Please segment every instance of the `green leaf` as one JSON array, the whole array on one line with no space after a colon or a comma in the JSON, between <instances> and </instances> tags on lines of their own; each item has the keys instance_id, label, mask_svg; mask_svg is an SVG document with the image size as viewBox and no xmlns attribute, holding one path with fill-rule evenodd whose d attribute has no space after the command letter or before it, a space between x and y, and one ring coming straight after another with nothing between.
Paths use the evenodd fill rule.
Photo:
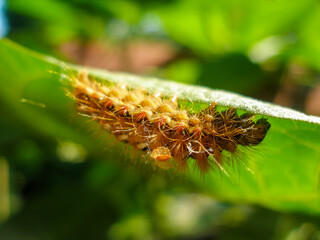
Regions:
<instances>
[{"instance_id":1,"label":"green leaf","mask_svg":"<svg viewBox=\"0 0 320 240\"><path fill-rule=\"evenodd\" d=\"M319 177L320 145L320 118L306 115L290 109L259 101L232 93L151 78L140 77L122 73L115 73L94 69L88 69L89 74L98 79L110 82L124 82L133 87L143 87L151 91L162 91L166 96L178 95L181 102L189 104L196 109L208 105L214 101L219 105L232 107L266 117L271 124L271 128L262 143L253 149L245 149L233 160L234 164L224 166L227 174L216 168L204 178L196 172L191 172L189 178L198 188L198 190L218 198L224 201L250 203L258 204L271 208L286 211L299 211L314 214L320 213ZM0 66L1 78L0 87L1 115L16 124L30 130L34 134L38 134L60 140L70 140L82 144L90 151L99 153L101 157L106 155L102 149L106 145L106 141L98 142L93 138L93 134L88 134L88 129L84 129L85 119L76 115L72 101L65 96L63 74L80 69L80 67L68 65L51 57L41 55L28 50L8 40L2 39L0 43ZM115 149L113 153L113 158L122 158ZM53 74L48 71L54 71L59 74Z\"/></svg>"}]
</instances>

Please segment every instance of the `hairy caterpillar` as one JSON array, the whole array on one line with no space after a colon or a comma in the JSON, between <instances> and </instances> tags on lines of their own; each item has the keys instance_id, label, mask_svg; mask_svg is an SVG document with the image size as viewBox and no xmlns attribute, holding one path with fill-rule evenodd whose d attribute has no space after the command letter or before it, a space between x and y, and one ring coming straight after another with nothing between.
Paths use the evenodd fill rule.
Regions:
<instances>
[{"instance_id":1,"label":"hairy caterpillar","mask_svg":"<svg viewBox=\"0 0 320 240\"><path fill-rule=\"evenodd\" d=\"M221 167L223 159L222 151L235 152L238 145L247 146L255 146L263 140L271 125L263 117L254 123L253 119L254 115L246 113L241 115L237 114L236 109L232 108L219 112L214 102L206 109L198 113L191 113L179 107L177 97L165 98L159 93L150 93L142 89L131 89L124 85L109 87L90 79L86 72L82 72L72 82L73 91L72 95L76 102L78 112L89 116L100 124L103 129L115 135L118 140L129 144L139 150L148 152L158 167L165 168L175 167L181 171L188 171L188 160L193 158L200 173L205 173L214 166Z\"/></svg>"}]
</instances>

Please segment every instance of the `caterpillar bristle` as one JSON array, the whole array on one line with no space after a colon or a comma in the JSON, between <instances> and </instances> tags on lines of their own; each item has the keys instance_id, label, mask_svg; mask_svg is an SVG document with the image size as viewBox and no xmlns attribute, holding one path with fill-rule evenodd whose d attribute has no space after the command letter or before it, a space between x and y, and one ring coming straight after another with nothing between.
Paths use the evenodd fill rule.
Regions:
<instances>
[{"instance_id":1,"label":"caterpillar bristle","mask_svg":"<svg viewBox=\"0 0 320 240\"><path fill-rule=\"evenodd\" d=\"M249 113L239 114L234 107L219 112L215 102L205 109L196 114L180 108L176 96L165 98L159 92L152 94L142 89L131 89L125 85L107 86L90 79L86 71L82 71L72 82L73 91L69 94L76 102L77 112L89 116L100 124L103 129L113 134L118 140L131 145L138 150L147 152L157 167L165 169L174 168L184 173L189 171L190 161L194 159L196 167L203 175L216 166L223 171L223 150L234 154L239 144L248 147L260 144L268 132L270 124L264 117L255 122L253 120L254 115Z\"/></svg>"}]
</instances>

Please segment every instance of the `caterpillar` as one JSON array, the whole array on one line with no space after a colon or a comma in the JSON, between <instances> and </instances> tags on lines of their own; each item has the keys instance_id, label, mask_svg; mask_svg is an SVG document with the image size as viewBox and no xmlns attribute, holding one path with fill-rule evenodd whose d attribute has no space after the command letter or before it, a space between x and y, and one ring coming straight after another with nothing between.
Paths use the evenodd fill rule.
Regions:
<instances>
[{"instance_id":1,"label":"caterpillar","mask_svg":"<svg viewBox=\"0 0 320 240\"><path fill-rule=\"evenodd\" d=\"M177 97L165 98L160 92L151 93L143 89L130 89L125 85L107 86L90 79L86 71L82 71L72 82L72 95L75 100L77 111L88 116L99 123L103 129L111 133L120 141L132 145L135 149L147 152L156 165L162 168L170 168L175 167L180 171L184 172L188 171L190 161L195 161L195 166L204 174L215 166L222 168L223 160L223 150L234 154L238 145L249 147L260 144L266 135L271 125L265 118L261 118L255 122L253 119L254 115L247 113L240 115L234 107L218 112L215 102L205 109L197 113L191 113L179 106Z\"/></svg>"}]
</instances>

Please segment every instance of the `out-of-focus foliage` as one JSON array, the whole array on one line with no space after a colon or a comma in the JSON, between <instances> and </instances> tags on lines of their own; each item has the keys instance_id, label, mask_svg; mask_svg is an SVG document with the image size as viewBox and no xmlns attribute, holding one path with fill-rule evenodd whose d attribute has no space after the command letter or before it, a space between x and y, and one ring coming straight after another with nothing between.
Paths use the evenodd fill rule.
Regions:
<instances>
[{"instance_id":1,"label":"out-of-focus foliage","mask_svg":"<svg viewBox=\"0 0 320 240\"><path fill-rule=\"evenodd\" d=\"M7 37L29 48L73 62L78 64L163 77L185 82L229 90L289 106L315 114L320 114L319 94L320 48L320 3L315 0L263 0L259 1L241 0L169 0L165 1L87 0L6 0L4 11L8 19L0 20L0 27L8 29ZM58 102L46 102L46 115L29 112L43 105L41 91L34 86L24 89L15 86L18 92L1 92L0 112L0 239L201 239L320 239L318 218L303 215L280 213L252 206L221 203L200 193L199 188L183 178L169 176L160 172L151 172L143 166L128 167L126 161L112 161L113 156L105 157L103 139L105 135L93 143L85 140L92 132L84 122L78 124L78 118L67 112L52 119L47 116L57 116L69 103L57 88L56 79L43 75L43 82L53 89L46 99L65 99ZM29 78L40 79L39 72L28 67L30 63L24 62ZM65 123L67 118L80 126L73 133ZM37 97L35 102L16 98L22 91L24 96ZM17 109L12 101L25 101ZM24 74L17 69L16 77L22 79ZM39 69L47 70L47 65L38 65ZM98 144L101 151L93 152ZM64 136L73 136L67 142ZM14 82L7 80L8 86ZM129 155L125 151L123 159ZM112 153L117 155L121 149ZM290 151L290 147L282 151Z\"/></svg>"},{"instance_id":2,"label":"out-of-focus foliage","mask_svg":"<svg viewBox=\"0 0 320 240\"><path fill-rule=\"evenodd\" d=\"M71 0L67 1L51 0L36 1L32 4L23 0L9 0L7 4L11 28L8 37L30 48L82 63L94 66L102 66L118 70L137 71L204 85L215 88L220 88L270 100L275 96L280 77L286 74L290 75L283 84L289 84L298 82L298 86L303 85L311 86L316 84L314 74L309 72L320 69L318 58L320 51L319 35L320 21L320 5L316 0L244 1L237 0L225 1L221 0L213 1L208 0L134 1L87 1ZM157 44L153 49L139 46L139 42L165 43L165 51L160 51ZM301 104L293 102L292 106L302 109ZM159 64L166 64L166 68L159 68ZM144 64L143 59L154 59ZM101 52L105 54L105 58L101 56ZM106 61L105 65L99 61ZM138 67L139 63L145 67ZM190 73L190 69L196 69Z\"/></svg>"}]
</instances>

